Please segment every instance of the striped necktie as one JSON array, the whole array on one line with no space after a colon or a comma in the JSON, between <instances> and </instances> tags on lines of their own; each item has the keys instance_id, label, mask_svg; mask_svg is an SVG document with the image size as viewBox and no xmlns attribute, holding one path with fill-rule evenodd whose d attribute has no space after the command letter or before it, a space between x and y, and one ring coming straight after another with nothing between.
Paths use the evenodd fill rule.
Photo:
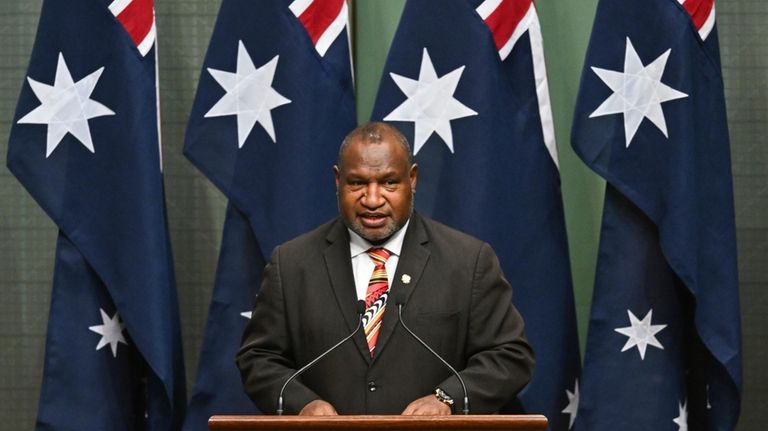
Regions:
<instances>
[{"instance_id":1,"label":"striped necktie","mask_svg":"<svg viewBox=\"0 0 768 431\"><path fill-rule=\"evenodd\" d=\"M389 287L387 274L385 264L391 253L383 248L372 248L367 251L368 256L374 261L375 266L367 288L365 301L366 311L363 317L363 323L370 353L373 357L377 340L386 303L387 293Z\"/></svg>"}]
</instances>

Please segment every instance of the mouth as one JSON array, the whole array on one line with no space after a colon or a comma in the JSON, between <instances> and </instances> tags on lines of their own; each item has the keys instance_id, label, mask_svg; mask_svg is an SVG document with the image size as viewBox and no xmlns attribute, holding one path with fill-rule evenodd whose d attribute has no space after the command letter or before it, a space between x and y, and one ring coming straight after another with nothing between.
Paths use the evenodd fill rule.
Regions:
<instances>
[{"instance_id":1,"label":"mouth","mask_svg":"<svg viewBox=\"0 0 768 431\"><path fill-rule=\"evenodd\" d=\"M377 228L381 227L385 225L387 221L387 217L385 214L377 213L363 213L358 215L359 218L364 227L369 228Z\"/></svg>"}]
</instances>

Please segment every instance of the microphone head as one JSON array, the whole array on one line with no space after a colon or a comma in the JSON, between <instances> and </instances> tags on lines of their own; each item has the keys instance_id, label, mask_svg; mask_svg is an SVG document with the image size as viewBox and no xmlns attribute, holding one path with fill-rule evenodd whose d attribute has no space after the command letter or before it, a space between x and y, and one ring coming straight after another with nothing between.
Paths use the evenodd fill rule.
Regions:
<instances>
[{"instance_id":1,"label":"microphone head","mask_svg":"<svg viewBox=\"0 0 768 431\"><path fill-rule=\"evenodd\" d=\"M356 310L357 314L361 315L365 313L366 309L365 302L364 300L358 300L356 306Z\"/></svg>"},{"instance_id":2,"label":"microphone head","mask_svg":"<svg viewBox=\"0 0 768 431\"><path fill-rule=\"evenodd\" d=\"M406 293L404 289L395 289L393 293L393 297L396 306L405 305L406 299Z\"/></svg>"}]
</instances>

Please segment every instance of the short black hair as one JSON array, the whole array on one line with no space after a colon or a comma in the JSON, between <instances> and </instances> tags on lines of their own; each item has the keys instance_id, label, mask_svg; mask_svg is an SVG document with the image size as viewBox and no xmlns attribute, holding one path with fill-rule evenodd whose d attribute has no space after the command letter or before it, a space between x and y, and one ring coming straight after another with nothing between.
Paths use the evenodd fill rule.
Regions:
<instances>
[{"instance_id":1,"label":"short black hair","mask_svg":"<svg viewBox=\"0 0 768 431\"><path fill-rule=\"evenodd\" d=\"M413 165L413 158L409 142L405 136L395 127L388 123L372 121L360 125L347 134L340 146L336 164L341 169L342 154L350 142L354 139L361 139L370 143L378 143L382 141L382 136L385 132L389 133L396 138L397 142L401 144L407 155L409 166Z\"/></svg>"}]
</instances>

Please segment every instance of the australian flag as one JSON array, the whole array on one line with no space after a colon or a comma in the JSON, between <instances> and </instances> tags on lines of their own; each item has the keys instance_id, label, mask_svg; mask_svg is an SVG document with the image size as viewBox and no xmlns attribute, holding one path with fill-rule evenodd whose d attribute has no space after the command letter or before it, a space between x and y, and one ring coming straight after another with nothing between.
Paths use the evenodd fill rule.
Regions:
<instances>
[{"instance_id":1,"label":"australian flag","mask_svg":"<svg viewBox=\"0 0 768 431\"><path fill-rule=\"evenodd\" d=\"M185 430L204 430L210 415L254 413L256 409L244 393L234 358L260 284L265 259L275 246L331 218L337 213L332 169L341 140L356 124L348 32L348 6L344 0L271 0L267 1L223 0L206 58L186 135L185 154L229 199L216 278L196 380L185 423Z\"/></svg>"},{"instance_id":2,"label":"australian flag","mask_svg":"<svg viewBox=\"0 0 768 431\"><path fill-rule=\"evenodd\" d=\"M154 14L152 1L73 0L44 2L25 84L21 91L9 142L8 167L59 228L43 378L36 428L40 430L167 430L180 428L186 400L178 308L164 197L159 138Z\"/></svg>"},{"instance_id":3,"label":"australian flag","mask_svg":"<svg viewBox=\"0 0 768 431\"><path fill-rule=\"evenodd\" d=\"M576 428L583 430L733 430L738 420L742 380L739 306L733 198L728 134L713 0L602 0L599 4L581 82L573 128L573 147L586 164L607 181L601 239Z\"/></svg>"},{"instance_id":4,"label":"australian flag","mask_svg":"<svg viewBox=\"0 0 768 431\"><path fill-rule=\"evenodd\" d=\"M537 364L533 379L520 397L526 411L546 414L552 430L567 430L575 411L573 400L579 368L578 343L558 166L540 28L535 6L531 0L471 1L433 2L425 0L408 0L386 64L372 118L392 122L410 139L420 172L416 206L419 211L491 243L515 292L515 303L525 318L527 335L536 353Z\"/></svg>"}]
</instances>

